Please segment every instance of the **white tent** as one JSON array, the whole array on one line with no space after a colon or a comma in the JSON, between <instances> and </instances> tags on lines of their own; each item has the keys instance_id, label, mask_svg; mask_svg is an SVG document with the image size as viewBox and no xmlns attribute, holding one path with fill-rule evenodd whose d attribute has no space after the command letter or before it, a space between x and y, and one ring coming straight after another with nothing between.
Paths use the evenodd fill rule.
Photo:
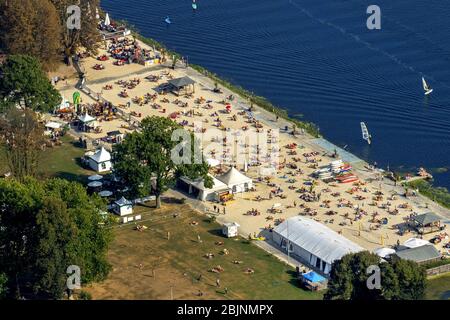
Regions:
<instances>
[{"instance_id":1,"label":"white tent","mask_svg":"<svg viewBox=\"0 0 450 320\"><path fill-rule=\"evenodd\" d=\"M382 258L386 258L386 257L395 253L396 251L394 249L390 248L379 248L375 250L375 254Z\"/></svg>"},{"instance_id":2,"label":"white tent","mask_svg":"<svg viewBox=\"0 0 450 320\"><path fill-rule=\"evenodd\" d=\"M58 105L58 110L66 109L70 108L70 103L67 99L66 100L64 96L62 96L62 100L59 106Z\"/></svg>"},{"instance_id":3,"label":"white tent","mask_svg":"<svg viewBox=\"0 0 450 320\"><path fill-rule=\"evenodd\" d=\"M212 158L208 158L207 160L206 158L206 162L207 162L209 166L214 167L218 166L220 163L220 161L216 159Z\"/></svg>"},{"instance_id":4,"label":"white tent","mask_svg":"<svg viewBox=\"0 0 450 320\"><path fill-rule=\"evenodd\" d=\"M61 128L61 124L53 121L52 121L45 123L45 127L53 130L59 129Z\"/></svg>"},{"instance_id":5,"label":"white tent","mask_svg":"<svg viewBox=\"0 0 450 320\"><path fill-rule=\"evenodd\" d=\"M97 120L95 119L97 118L90 116L86 111L86 113L79 117L79 120L85 124L90 123Z\"/></svg>"},{"instance_id":6,"label":"white tent","mask_svg":"<svg viewBox=\"0 0 450 320\"><path fill-rule=\"evenodd\" d=\"M111 23L110 18L108 13L107 12L105 19L105 24L104 22L105 26L109 26Z\"/></svg>"},{"instance_id":7,"label":"white tent","mask_svg":"<svg viewBox=\"0 0 450 320\"><path fill-rule=\"evenodd\" d=\"M111 154L103 147L100 148L100 149L96 151L93 155L89 156L89 166L94 170L97 172L101 172L110 171L112 167L111 158Z\"/></svg>"},{"instance_id":8,"label":"white tent","mask_svg":"<svg viewBox=\"0 0 450 320\"><path fill-rule=\"evenodd\" d=\"M331 265L335 260L339 260L345 255L349 253L354 253L365 250L363 248L344 237L322 224L311 219L300 217L293 217L286 220L275 228L272 233L273 241L279 245L284 249L289 251L292 255L327 274L331 271Z\"/></svg>"},{"instance_id":9,"label":"white tent","mask_svg":"<svg viewBox=\"0 0 450 320\"><path fill-rule=\"evenodd\" d=\"M425 245L429 245L431 244L427 241L422 239L415 238L411 238L407 240L406 240L403 245L409 248L414 248L419 247Z\"/></svg>"},{"instance_id":10,"label":"white tent","mask_svg":"<svg viewBox=\"0 0 450 320\"><path fill-rule=\"evenodd\" d=\"M232 167L231 169L224 174L216 178L221 181L225 184L231 189L232 193L236 193L245 192L252 188L252 179L239 172L236 168Z\"/></svg>"},{"instance_id":11,"label":"white tent","mask_svg":"<svg viewBox=\"0 0 450 320\"><path fill-rule=\"evenodd\" d=\"M188 193L191 194L198 194L198 199L203 201L208 200L217 200L217 192L223 192L229 190L228 186L212 176L213 175L209 175L213 180L213 184L212 188L206 188L204 185L204 179L200 178L198 179L192 180L186 177L181 177L180 180L189 186Z\"/></svg>"}]
</instances>

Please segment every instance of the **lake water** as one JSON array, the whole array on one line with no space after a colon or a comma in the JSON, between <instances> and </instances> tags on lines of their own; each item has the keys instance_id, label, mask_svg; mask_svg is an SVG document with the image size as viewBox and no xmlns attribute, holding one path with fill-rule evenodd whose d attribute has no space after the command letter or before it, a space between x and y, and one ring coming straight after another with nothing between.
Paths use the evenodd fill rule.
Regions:
<instances>
[{"instance_id":1,"label":"lake water","mask_svg":"<svg viewBox=\"0 0 450 320\"><path fill-rule=\"evenodd\" d=\"M433 172L436 185L450 187L450 2L439 0L377 0L376 4L381 8L381 30L368 30L366 26L367 8L374 1L349 0L197 0L198 10L193 12L190 0L165 1L157 0L102 0L102 7L115 19L126 19L144 35L155 39L188 58L191 63L199 64L227 79L271 100L274 104L288 110L291 116L317 123L324 137L367 161L395 169L412 170L422 165ZM371 146L361 139L360 121L365 122L374 139ZM435 91L430 95L425 97L420 80L423 75ZM167 15L173 23L167 26L164 22Z\"/></svg>"}]
</instances>

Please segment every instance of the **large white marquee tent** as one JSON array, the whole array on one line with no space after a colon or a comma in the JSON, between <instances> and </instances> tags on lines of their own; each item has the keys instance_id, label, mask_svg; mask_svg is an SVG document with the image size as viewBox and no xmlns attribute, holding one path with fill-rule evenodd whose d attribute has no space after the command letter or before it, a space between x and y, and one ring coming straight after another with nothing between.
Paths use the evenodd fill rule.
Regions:
<instances>
[{"instance_id":1,"label":"large white marquee tent","mask_svg":"<svg viewBox=\"0 0 450 320\"><path fill-rule=\"evenodd\" d=\"M310 219L302 217L291 217L273 229L273 241L279 245L284 249L289 251L294 257L296 256L318 269L327 275L331 270L331 265L335 260L339 260L343 256L349 253L354 253L365 250L363 248L344 237L322 224Z\"/></svg>"}]
</instances>

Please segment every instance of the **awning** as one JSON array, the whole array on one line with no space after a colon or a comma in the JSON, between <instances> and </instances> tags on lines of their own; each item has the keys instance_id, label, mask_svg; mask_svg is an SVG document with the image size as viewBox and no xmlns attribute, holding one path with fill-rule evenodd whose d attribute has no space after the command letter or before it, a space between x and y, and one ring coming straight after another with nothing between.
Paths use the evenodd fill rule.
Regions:
<instances>
[{"instance_id":1,"label":"awning","mask_svg":"<svg viewBox=\"0 0 450 320\"><path fill-rule=\"evenodd\" d=\"M302 273L302 277L310 282L315 283L322 282L326 280L325 278L313 271L310 271L310 272L303 274Z\"/></svg>"}]
</instances>

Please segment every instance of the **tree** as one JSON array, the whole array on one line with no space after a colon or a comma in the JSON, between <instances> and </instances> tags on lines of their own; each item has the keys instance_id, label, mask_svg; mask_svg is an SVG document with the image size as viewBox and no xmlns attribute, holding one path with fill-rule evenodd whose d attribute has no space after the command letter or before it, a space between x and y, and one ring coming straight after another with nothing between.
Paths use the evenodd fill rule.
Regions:
<instances>
[{"instance_id":1,"label":"tree","mask_svg":"<svg viewBox=\"0 0 450 320\"><path fill-rule=\"evenodd\" d=\"M13 108L8 111L6 115L0 119L0 145L5 152L7 163L10 171L13 176L20 180L27 176L34 176L36 175L43 144L44 142L44 129L42 124L37 121L35 112L28 110L20 110Z\"/></svg>"},{"instance_id":2,"label":"tree","mask_svg":"<svg viewBox=\"0 0 450 320\"><path fill-rule=\"evenodd\" d=\"M70 218L65 202L57 197L53 196L49 196L43 199L42 207L38 212L36 217L37 233L36 256L34 272L34 277L37 279L33 289L36 293L40 293L47 297L61 298L62 294L65 290L67 277L66 270L73 262L73 257L71 255L71 247L67 245L72 243L76 233L75 224Z\"/></svg>"},{"instance_id":3,"label":"tree","mask_svg":"<svg viewBox=\"0 0 450 320\"><path fill-rule=\"evenodd\" d=\"M330 280L328 285L328 289L323 299L330 300L336 299L341 300L357 300L380 299L380 291L376 289L369 289L367 285L367 280L370 275L366 271L369 266L374 265L378 266L380 260L378 256L367 251L363 251L355 254L348 254L333 263L330 275Z\"/></svg>"},{"instance_id":4,"label":"tree","mask_svg":"<svg viewBox=\"0 0 450 320\"><path fill-rule=\"evenodd\" d=\"M18 106L24 109L30 109L34 111L48 111L53 110L56 106L60 104L62 98L58 92L51 84L37 59L33 57L24 55L11 55L0 68L0 108L0 112L4 112L6 108L10 108L13 106Z\"/></svg>"},{"instance_id":5,"label":"tree","mask_svg":"<svg viewBox=\"0 0 450 320\"><path fill-rule=\"evenodd\" d=\"M66 62L70 64L70 56L74 54L78 48L83 47L89 52L95 54L98 48L99 43L101 39L100 34L97 28L96 10L99 6L100 0L81 0L77 3L74 3L73 0L50 0L56 8L60 21L61 28L60 29L64 54ZM81 29L71 29L67 28L67 21L70 16L67 12L68 7L75 4L81 8Z\"/></svg>"},{"instance_id":6,"label":"tree","mask_svg":"<svg viewBox=\"0 0 450 320\"><path fill-rule=\"evenodd\" d=\"M393 258L388 262L381 262L380 258L376 255L367 251L356 253L348 254L333 263L327 291L323 299L330 300L377 300L381 299L394 300L413 300L422 299L424 294L426 279L426 274L423 268L413 261L402 260L397 258ZM370 266L379 266L380 288L369 288L367 281L374 274L368 271Z\"/></svg>"},{"instance_id":7,"label":"tree","mask_svg":"<svg viewBox=\"0 0 450 320\"><path fill-rule=\"evenodd\" d=\"M82 284L104 279L111 268L106 259L107 248L111 240L111 231L100 226L101 218L98 211L105 209L105 205L99 197L87 195L85 188L80 184L60 179L41 181L29 178L22 182L12 179L0 180L0 248L0 274L5 274L8 280L8 289L11 296L19 297L30 292L35 292L34 296L50 298L60 298L63 293L65 283L67 266L76 265L80 267Z\"/></svg>"},{"instance_id":8,"label":"tree","mask_svg":"<svg viewBox=\"0 0 450 320\"><path fill-rule=\"evenodd\" d=\"M395 299L408 300L418 300L423 299L425 293L426 285L426 272L424 268L420 266L416 263L412 261L394 258L391 264L396 275L398 280L398 285L400 289L397 294L398 295L393 295Z\"/></svg>"},{"instance_id":9,"label":"tree","mask_svg":"<svg viewBox=\"0 0 450 320\"><path fill-rule=\"evenodd\" d=\"M56 64L60 57L60 50L61 46L60 37L60 30L61 28L55 7L47 0L28 0L4 1L0 1L0 29L3 30L0 37L0 42L5 51L10 54L26 53L39 59L45 69L49 70Z\"/></svg>"},{"instance_id":10,"label":"tree","mask_svg":"<svg viewBox=\"0 0 450 320\"><path fill-rule=\"evenodd\" d=\"M167 118L152 116L144 119L141 123L141 130L128 135L121 144L116 145L113 152L114 170L124 181L133 196L141 196L146 195L150 192L156 196L158 209L161 205L161 196L169 187L174 185L177 177L184 176L194 179L200 177L205 178L205 187L212 187L212 179L207 175L209 168L208 164L204 161L198 143L193 134L186 131L173 121ZM189 141L185 141L185 146L179 149L181 136L188 137ZM187 161L180 163L173 158L178 156L185 157Z\"/></svg>"}]
</instances>

